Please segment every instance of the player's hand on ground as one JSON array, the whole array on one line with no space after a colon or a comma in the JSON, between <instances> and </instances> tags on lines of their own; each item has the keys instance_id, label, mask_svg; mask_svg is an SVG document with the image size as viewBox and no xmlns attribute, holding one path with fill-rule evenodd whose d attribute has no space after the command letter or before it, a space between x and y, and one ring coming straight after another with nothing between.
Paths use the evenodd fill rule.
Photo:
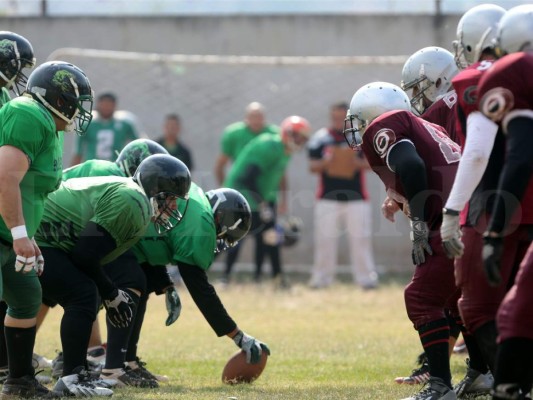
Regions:
<instances>
[{"instance_id":1,"label":"player's hand on ground","mask_svg":"<svg viewBox=\"0 0 533 400\"><path fill-rule=\"evenodd\" d=\"M412 260L415 265L420 265L424 263L426 259L426 253L432 256L433 252L429 244L429 229L426 222L417 220L411 220L410 223L411 228L411 232L410 237L413 245L412 250Z\"/></svg>"},{"instance_id":2,"label":"player's hand on ground","mask_svg":"<svg viewBox=\"0 0 533 400\"><path fill-rule=\"evenodd\" d=\"M489 285L494 286L498 286L501 282L500 266L503 249L503 239L500 237L494 237L484 236L484 244L482 252L483 264L486 275Z\"/></svg>"},{"instance_id":3,"label":"player's hand on ground","mask_svg":"<svg viewBox=\"0 0 533 400\"><path fill-rule=\"evenodd\" d=\"M107 318L111 325L117 328L125 328L129 326L133 318L133 313L135 305L128 293L117 288L110 297L110 299L105 299L103 302L107 314Z\"/></svg>"},{"instance_id":4,"label":"player's hand on ground","mask_svg":"<svg viewBox=\"0 0 533 400\"><path fill-rule=\"evenodd\" d=\"M179 317L181 313L182 306L179 295L175 287L173 286L165 291L166 307L168 312L168 316L166 320L166 326L169 326L175 322Z\"/></svg>"},{"instance_id":5,"label":"player's hand on ground","mask_svg":"<svg viewBox=\"0 0 533 400\"><path fill-rule=\"evenodd\" d=\"M381 207L381 211L384 217L388 220L392 222L395 222L395 216L394 216L396 212L400 211L400 208L398 204L387 196L384 201Z\"/></svg>"},{"instance_id":6,"label":"player's hand on ground","mask_svg":"<svg viewBox=\"0 0 533 400\"><path fill-rule=\"evenodd\" d=\"M464 251L464 245L461 239L461 233L460 228L459 215L443 214L443 220L440 231L441 235L442 243L443 247L448 258L459 258L463 255Z\"/></svg>"},{"instance_id":7,"label":"player's hand on ground","mask_svg":"<svg viewBox=\"0 0 533 400\"><path fill-rule=\"evenodd\" d=\"M23 237L13 241L13 249L16 255L15 268L16 272L21 272L24 274L29 272L35 268L36 258L36 253L34 243L32 240L27 237Z\"/></svg>"},{"instance_id":8,"label":"player's hand on ground","mask_svg":"<svg viewBox=\"0 0 533 400\"><path fill-rule=\"evenodd\" d=\"M247 334L240 330L233 338L233 340L237 346L243 350L246 354L246 362L252 364L257 364L261 359L261 355L263 351L270 356L270 350L268 346L264 343Z\"/></svg>"}]
</instances>

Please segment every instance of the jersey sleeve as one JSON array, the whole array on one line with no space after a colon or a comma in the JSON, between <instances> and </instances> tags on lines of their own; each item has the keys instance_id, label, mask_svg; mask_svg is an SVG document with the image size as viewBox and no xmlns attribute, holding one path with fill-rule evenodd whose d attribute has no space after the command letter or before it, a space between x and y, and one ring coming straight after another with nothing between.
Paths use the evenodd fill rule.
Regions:
<instances>
[{"instance_id":1,"label":"jersey sleeve","mask_svg":"<svg viewBox=\"0 0 533 400\"><path fill-rule=\"evenodd\" d=\"M221 149L223 154L232 159L234 159L234 149L233 136L229 130L225 130L222 135L221 142Z\"/></svg>"},{"instance_id":2,"label":"jersey sleeve","mask_svg":"<svg viewBox=\"0 0 533 400\"><path fill-rule=\"evenodd\" d=\"M26 154L30 163L32 163L41 151L45 142L45 132L37 119L30 115L23 112L10 112L5 120L3 127L0 132L0 145L9 145L17 148Z\"/></svg>"},{"instance_id":3,"label":"jersey sleeve","mask_svg":"<svg viewBox=\"0 0 533 400\"><path fill-rule=\"evenodd\" d=\"M138 138L139 137L139 133L137 128L135 124L131 122L126 122L126 123L128 127L126 134L126 141L129 142L134 140Z\"/></svg>"},{"instance_id":4,"label":"jersey sleeve","mask_svg":"<svg viewBox=\"0 0 533 400\"><path fill-rule=\"evenodd\" d=\"M133 240L140 239L150 221L150 208L148 200L142 193L125 187L122 187L108 192L99 198L94 211L94 215L91 220L106 229L116 241L117 247L120 247Z\"/></svg>"},{"instance_id":5,"label":"jersey sleeve","mask_svg":"<svg viewBox=\"0 0 533 400\"><path fill-rule=\"evenodd\" d=\"M309 141L307 146L309 158L313 160L318 160L323 158L323 152L325 145L325 137L327 134L327 130L321 129L314 134Z\"/></svg>"}]
</instances>

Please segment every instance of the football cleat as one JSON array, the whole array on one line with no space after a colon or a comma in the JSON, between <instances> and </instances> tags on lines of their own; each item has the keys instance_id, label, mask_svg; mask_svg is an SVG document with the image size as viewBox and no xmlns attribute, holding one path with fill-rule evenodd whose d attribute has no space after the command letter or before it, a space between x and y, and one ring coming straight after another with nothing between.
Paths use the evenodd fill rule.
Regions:
<instances>
[{"instance_id":1,"label":"football cleat","mask_svg":"<svg viewBox=\"0 0 533 400\"><path fill-rule=\"evenodd\" d=\"M413 370L410 376L406 377L399 377L395 378L395 382L399 384L406 384L410 385L421 384L425 384L430 379L429 366L425 360L422 365L418 368Z\"/></svg>"},{"instance_id":2,"label":"football cleat","mask_svg":"<svg viewBox=\"0 0 533 400\"><path fill-rule=\"evenodd\" d=\"M9 375L9 371L7 367L5 368L0 369L0 384L3 384L8 377Z\"/></svg>"},{"instance_id":3,"label":"football cleat","mask_svg":"<svg viewBox=\"0 0 533 400\"><path fill-rule=\"evenodd\" d=\"M494 383L494 379L490 371L485 374L470 368L468 359L466 360L467 366L466 376L456 385L453 387L458 399L469 398L489 394Z\"/></svg>"},{"instance_id":4,"label":"football cleat","mask_svg":"<svg viewBox=\"0 0 533 400\"><path fill-rule=\"evenodd\" d=\"M63 354L62 352L58 352L56 357L52 360L52 376L54 379L58 379L62 376L63 370Z\"/></svg>"},{"instance_id":5,"label":"football cleat","mask_svg":"<svg viewBox=\"0 0 533 400\"><path fill-rule=\"evenodd\" d=\"M87 361L93 364L104 364L105 362L106 352L106 348L103 346L96 346L88 350L87 355Z\"/></svg>"},{"instance_id":6,"label":"football cleat","mask_svg":"<svg viewBox=\"0 0 533 400\"><path fill-rule=\"evenodd\" d=\"M108 397L113 395L113 390L99 386L98 385L99 380L94 378L82 367L77 367L71 375L65 376L59 379L54 387L53 392L66 397L88 397L103 396Z\"/></svg>"},{"instance_id":7,"label":"football cleat","mask_svg":"<svg viewBox=\"0 0 533 400\"><path fill-rule=\"evenodd\" d=\"M468 351L465 344L464 340L461 340L456 343L453 349L453 353L456 354L467 353Z\"/></svg>"},{"instance_id":8,"label":"football cleat","mask_svg":"<svg viewBox=\"0 0 533 400\"><path fill-rule=\"evenodd\" d=\"M127 367L126 368L108 369L103 369L100 377L103 379L112 379L116 381L118 387L132 386L142 388L158 388L159 386L158 382L154 379L146 379L142 377L135 372L131 368Z\"/></svg>"},{"instance_id":9,"label":"football cleat","mask_svg":"<svg viewBox=\"0 0 533 400\"><path fill-rule=\"evenodd\" d=\"M456 400L457 397L454 391L446 385L442 379L435 377L430 377L425 388L421 390L418 394L407 398L401 400Z\"/></svg>"},{"instance_id":10,"label":"football cleat","mask_svg":"<svg viewBox=\"0 0 533 400\"><path fill-rule=\"evenodd\" d=\"M59 398L60 396L54 392L50 392L47 388L40 384L34 376L30 375L27 375L20 378L15 378L7 377L4 383L0 396L1 400L26 398L31 399L35 398L44 399Z\"/></svg>"},{"instance_id":11,"label":"football cleat","mask_svg":"<svg viewBox=\"0 0 533 400\"><path fill-rule=\"evenodd\" d=\"M128 365L134 373L138 375L144 379L151 380L155 380L161 382L168 382L169 380L168 376L155 374L146 369L146 363L142 361L137 357L135 361L127 362Z\"/></svg>"},{"instance_id":12,"label":"football cleat","mask_svg":"<svg viewBox=\"0 0 533 400\"><path fill-rule=\"evenodd\" d=\"M41 369L52 368L52 361L39 354L33 353L32 360L32 365L35 370Z\"/></svg>"}]
</instances>

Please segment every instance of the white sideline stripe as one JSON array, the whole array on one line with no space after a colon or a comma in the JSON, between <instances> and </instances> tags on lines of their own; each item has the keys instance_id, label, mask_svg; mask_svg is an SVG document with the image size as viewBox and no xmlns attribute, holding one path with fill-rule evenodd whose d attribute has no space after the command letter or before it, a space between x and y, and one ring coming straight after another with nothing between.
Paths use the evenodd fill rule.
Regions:
<instances>
[{"instance_id":1,"label":"white sideline stripe","mask_svg":"<svg viewBox=\"0 0 533 400\"><path fill-rule=\"evenodd\" d=\"M54 51L48 56L47 60L54 60L63 58L65 56L76 56L111 59L143 61L148 62L185 63L190 64L225 64L268 65L383 65L390 65L392 64L403 65L409 56L402 55L396 56L245 56L229 55L225 56L217 55L196 55L168 54L133 52L91 49L71 48L59 48Z\"/></svg>"}]
</instances>

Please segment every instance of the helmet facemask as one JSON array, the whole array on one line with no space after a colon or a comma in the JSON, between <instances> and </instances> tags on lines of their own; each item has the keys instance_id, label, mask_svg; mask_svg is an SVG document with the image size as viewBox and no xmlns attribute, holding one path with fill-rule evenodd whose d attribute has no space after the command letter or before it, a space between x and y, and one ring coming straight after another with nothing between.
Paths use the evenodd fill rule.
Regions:
<instances>
[{"instance_id":1,"label":"helmet facemask","mask_svg":"<svg viewBox=\"0 0 533 400\"><path fill-rule=\"evenodd\" d=\"M177 226L182 220L188 207L189 198L187 194L183 200L185 200L184 204L179 201L180 197L173 193L161 192L149 199L152 209L152 220L159 235L168 232ZM183 210L180 210L180 205L182 205Z\"/></svg>"},{"instance_id":2,"label":"helmet facemask","mask_svg":"<svg viewBox=\"0 0 533 400\"><path fill-rule=\"evenodd\" d=\"M351 149L356 150L360 150L360 146L362 145L362 131L366 126L366 124L348 111L344 123L344 128L343 132L345 140ZM355 120L355 125L353 124Z\"/></svg>"}]
</instances>

